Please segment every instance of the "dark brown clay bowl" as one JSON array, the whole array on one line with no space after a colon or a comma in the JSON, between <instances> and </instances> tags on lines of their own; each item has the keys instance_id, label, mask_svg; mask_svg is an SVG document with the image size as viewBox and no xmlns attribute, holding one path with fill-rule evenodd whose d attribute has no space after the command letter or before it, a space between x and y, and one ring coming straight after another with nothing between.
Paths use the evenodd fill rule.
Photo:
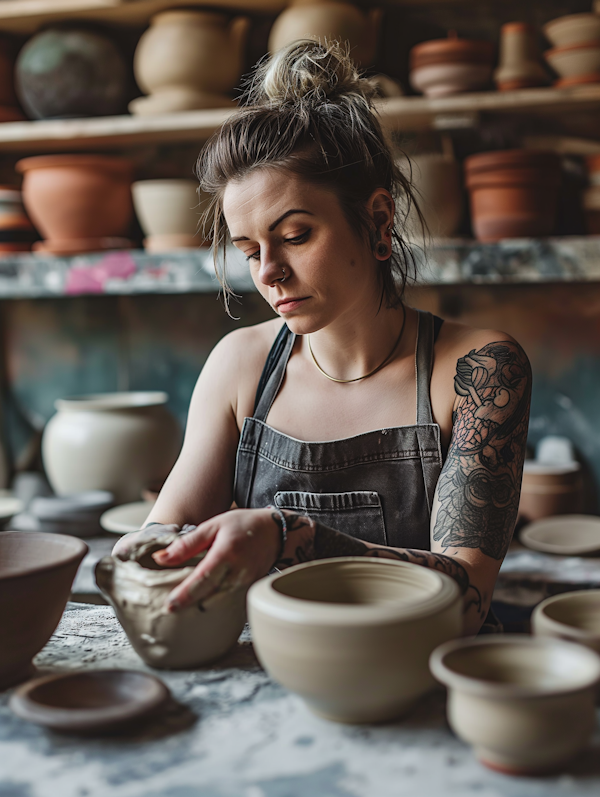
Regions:
<instances>
[{"instance_id":1,"label":"dark brown clay bowl","mask_svg":"<svg viewBox=\"0 0 600 797\"><path fill-rule=\"evenodd\" d=\"M4 689L24 679L29 673L32 659L44 646L56 628L64 611L78 567L88 550L88 546L80 539L64 535L46 533L6 531L0 534L0 689Z\"/></svg>"},{"instance_id":2,"label":"dark brown clay bowl","mask_svg":"<svg viewBox=\"0 0 600 797\"><path fill-rule=\"evenodd\" d=\"M161 707L169 699L169 691L163 682L154 676L142 672L123 670L98 670L93 671L54 675L36 679L18 688L11 698L9 704L13 712L21 718L59 731L80 733L103 732L131 723Z\"/></svg>"}]
</instances>

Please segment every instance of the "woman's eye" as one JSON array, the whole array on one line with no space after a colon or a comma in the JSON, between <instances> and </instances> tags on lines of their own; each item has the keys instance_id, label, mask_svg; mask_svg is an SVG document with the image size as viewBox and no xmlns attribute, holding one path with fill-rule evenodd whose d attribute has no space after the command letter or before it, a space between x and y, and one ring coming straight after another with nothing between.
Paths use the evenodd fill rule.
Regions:
<instances>
[{"instance_id":1,"label":"woman's eye","mask_svg":"<svg viewBox=\"0 0 600 797\"><path fill-rule=\"evenodd\" d=\"M311 230L309 229L301 234L297 236L290 238L284 238L285 243L290 243L293 245L298 245L306 242L310 236Z\"/></svg>"},{"instance_id":2,"label":"woman's eye","mask_svg":"<svg viewBox=\"0 0 600 797\"><path fill-rule=\"evenodd\" d=\"M260 260L260 250L258 250L246 256L246 261L255 260Z\"/></svg>"}]
</instances>

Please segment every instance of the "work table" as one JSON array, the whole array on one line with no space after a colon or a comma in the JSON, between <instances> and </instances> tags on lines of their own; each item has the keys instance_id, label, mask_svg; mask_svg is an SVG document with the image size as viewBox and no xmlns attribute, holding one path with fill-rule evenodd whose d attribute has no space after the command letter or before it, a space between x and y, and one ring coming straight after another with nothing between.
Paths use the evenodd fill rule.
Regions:
<instances>
[{"instance_id":1,"label":"work table","mask_svg":"<svg viewBox=\"0 0 600 797\"><path fill-rule=\"evenodd\" d=\"M445 723L445 698L441 689L428 696L403 721L379 726L349 726L332 723L311 715L300 700L272 681L257 663L247 632L232 652L217 664L192 671L154 671L169 687L175 701L162 715L145 723L141 730L116 737L94 738L58 735L14 717L7 706L10 691L0 695L0 795L14 797L152 797L419 797L483 795L489 797L576 797L600 793L600 730L595 734L593 746L562 775L544 778L511 778L487 770L475 760L470 749L455 737ZM96 668L129 668L149 671L131 648L110 607L70 602L57 631L35 661L41 674Z\"/></svg>"}]
</instances>

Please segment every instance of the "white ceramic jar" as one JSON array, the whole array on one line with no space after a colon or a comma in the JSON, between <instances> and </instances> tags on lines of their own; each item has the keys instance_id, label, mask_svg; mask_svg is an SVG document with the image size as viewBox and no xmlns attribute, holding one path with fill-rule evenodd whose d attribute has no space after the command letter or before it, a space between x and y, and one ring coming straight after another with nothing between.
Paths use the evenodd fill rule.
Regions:
<instances>
[{"instance_id":1,"label":"white ceramic jar","mask_svg":"<svg viewBox=\"0 0 600 797\"><path fill-rule=\"evenodd\" d=\"M434 682L428 668L428 656L439 643L459 636L462 630L462 600L457 583L448 576L417 565L390 560L358 557L341 557L302 564L261 580L251 587L248 596L248 611L255 651L264 667L275 680L302 697L312 711L327 718L344 722L375 722L393 719L408 711L419 698L433 687Z\"/></svg>"},{"instance_id":2,"label":"white ceramic jar","mask_svg":"<svg viewBox=\"0 0 600 797\"><path fill-rule=\"evenodd\" d=\"M128 107L133 114L148 115L220 107L232 106L231 94L242 73L243 47L249 23L246 17L237 17L231 21L225 14L195 10L173 10L160 13L152 18L150 27L141 37L134 56L134 73L139 87L150 96L132 100Z\"/></svg>"},{"instance_id":3,"label":"white ceramic jar","mask_svg":"<svg viewBox=\"0 0 600 797\"><path fill-rule=\"evenodd\" d=\"M184 179L154 179L135 182L132 186L133 201L137 216L146 235L144 246L149 251L158 252L181 248L196 248L204 244L204 238L199 227L201 214L208 197L200 191L197 181Z\"/></svg>"},{"instance_id":4,"label":"white ceramic jar","mask_svg":"<svg viewBox=\"0 0 600 797\"><path fill-rule=\"evenodd\" d=\"M138 500L143 489L152 483L163 483L175 462L181 446L181 432L178 422L165 406L168 399L166 392L147 392L109 393L60 399L55 402L57 412L49 421L44 431L42 442L42 456L48 479L55 492L61 495L95 489L107 490L114 493L116 502L121 503Z\"/></svg>"}]
</instances>

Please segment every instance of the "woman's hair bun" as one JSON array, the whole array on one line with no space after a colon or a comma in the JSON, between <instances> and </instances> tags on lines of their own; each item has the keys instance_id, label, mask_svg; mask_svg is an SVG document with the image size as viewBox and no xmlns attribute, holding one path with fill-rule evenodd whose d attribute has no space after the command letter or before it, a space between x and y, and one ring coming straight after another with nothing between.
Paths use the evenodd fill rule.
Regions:
<instances>
[{"instance_id":1,"label":"woman's hair bun","mask_svg":"<svg viewBox=\"0 0 600 797\"><path fill-rule=\"evenodd\" d=\"M323 44L313 39L300 39L282 48L273 55L259 63L248 81L244 98L244 105L305 105L314 106L326 103L334 103L353 97L370 105L376 91L372 84L361 76L350 56L348 48L335 41L330 41Z\"/></svg>"}]
</instances>

